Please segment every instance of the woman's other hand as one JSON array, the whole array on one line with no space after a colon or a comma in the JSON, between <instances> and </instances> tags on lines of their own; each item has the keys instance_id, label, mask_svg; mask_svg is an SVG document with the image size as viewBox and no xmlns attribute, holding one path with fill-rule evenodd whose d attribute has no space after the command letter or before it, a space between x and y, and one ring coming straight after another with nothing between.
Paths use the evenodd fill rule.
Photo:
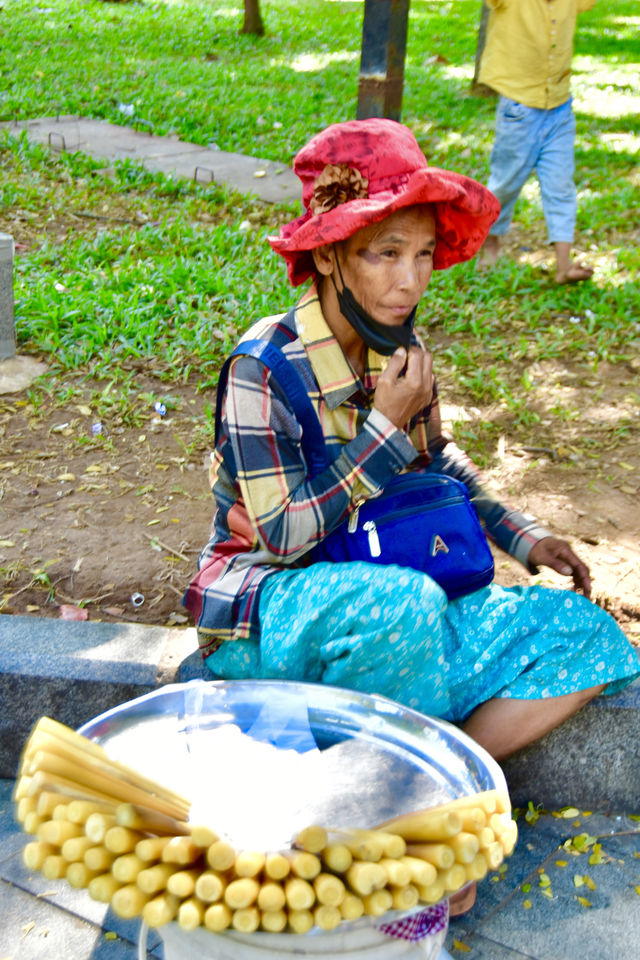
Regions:
<instances>
[{"instance_id":1,"label":"woman's other hand","mask_svg":"<svg viewBox=\"0 0 640 960\"><path fill-rule=\"evenodd\" d=\"M536 567L543 564L566 576L573 576L574 590L581 591L588 598L591 593L591 581L589 569L585 563L575 554L568 542L554 537L547 537L537 542L530 551L527 558L528 565Z\"/></svg>"},{"instance_id":2,"label":"woman's other hand","mask_svg":"<svg viewBox=\"0 0 640 960\"><path fill-rule=\"evenodd\" d=\"M414 345L410 347L408 355L405 349L401 347L392 354L386 369L379 377L374 396L374 407L386 416L398 429L402 429L413 417L430 404L433 392L433 354ZM406 362L406 371L402 374Z\"/></svg>"}]
</instances>

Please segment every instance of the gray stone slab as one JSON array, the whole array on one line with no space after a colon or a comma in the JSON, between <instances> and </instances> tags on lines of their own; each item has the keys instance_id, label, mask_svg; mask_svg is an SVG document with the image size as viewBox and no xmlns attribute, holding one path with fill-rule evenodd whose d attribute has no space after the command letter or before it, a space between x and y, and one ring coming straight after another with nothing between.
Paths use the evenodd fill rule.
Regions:
<instances>
[{"instance_id":1,"label":"gray stone slab","mask_svg":"<svg viewBox=\"0 0 640 960\"><path fill-rule=\"evenodd\" d=\"M640 800L640 681L636 681L619 694L599 697L563 725L541 740L505 761L503 766L514 805L524 804L531 799L548 807L575 805L603 811L628 810Z\"/></svg>"},{"instance_id":2,"label":"gray stone slab","mask_svg":"<svg viewBox=\"0 0 640 960\"><path fill-rule=\"evenodd\" d=\"M3 616L0 622L0 776L10 777L15 774L21 748L33 724L43 715L48 715L74 728L112 707L141 695L161 685L190 679L198 675L197 642L195 629L174 629L126 623L99 623L21 616Z\"/></svg>"},{"instance_id":3,"label":"gray stone slab","mask_svg":"<svg viewBox=\"0 0 640 960\"><path fill-rule=\"evenodd\" d=\"M533 878L531 890L525 893L521 891L504 906L478 925L474 932L511 949L526 949L527 954L540 960L602 960L637 957L640 934L640 898L635 890L639 875L640 834L630 836L618 835L602 844L607 856L605 863L590 865L584 853L577 858L568 857L568 867L556 867L556 853L543 865L550 880L551 898L543 897L539 883ZM596 885L593 891L585 885L576 888L574 877L587 877ZM578 897L584 898L590 906L579 901ZM525 909L525 900L532 905Z\"/></svg>"},{"instance_id":4,"label":"gray stone slab","mask_svg":"<svg viewBox=\"0 0 640 960\"><path fill-rule=\"evenodd\" d=\"M153 172L160 172L177 177L202 181L213 180L242 193L255 195L267 202L281 202L301 199L300 181L286 165L261 158L207 148L171 137L158 136L104 121L72 116L62 116L0 124L11 132L25 131L31 141L48 144L53 150L82 151L96 158L110 161L129 159L140 163Z\"/></svg>"}]
</instances>

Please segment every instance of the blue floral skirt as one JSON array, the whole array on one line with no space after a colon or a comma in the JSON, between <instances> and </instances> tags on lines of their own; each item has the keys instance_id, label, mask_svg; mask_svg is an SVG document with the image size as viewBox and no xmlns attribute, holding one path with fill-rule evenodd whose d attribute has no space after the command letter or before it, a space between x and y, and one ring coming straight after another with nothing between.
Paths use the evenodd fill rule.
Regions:
<instances>
[{"instance_id":1,"label":"blue floral skirt","mask_svg":"<svg viewBox=\"0 0 640 960\"><path fill-rule=\"evenodd\" d=\"M267 578L261 589L259 605L261 632L259 641L228 641L206 660L214 674L227 679L266 678L319 682L380 694L429 715L462 723L478 705L492 698L540 699L559 696L607 683L606 693L615 693L640 674L640 659L614 620L606 612L575 592L534 586L505 588L494 584L450 602L442 589L427 575L405 568L356 562L341 564L320 563L304 570L284 570Z\"/></svg>"}]
</instances>

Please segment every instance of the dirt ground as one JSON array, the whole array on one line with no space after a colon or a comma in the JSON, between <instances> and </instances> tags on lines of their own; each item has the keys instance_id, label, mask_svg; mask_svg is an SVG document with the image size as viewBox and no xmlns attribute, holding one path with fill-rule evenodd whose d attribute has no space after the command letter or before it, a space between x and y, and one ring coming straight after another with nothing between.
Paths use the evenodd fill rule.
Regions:
<instances>
[{"instance_id":1,"label":"dirt ground","mask_svg":"<svg viewBox=\"0 0 640 960\"><path fill-rule=\"evenodd\" d=\"M78 380L78 394L67 408L45 402L36 412L24 393L0 396L0 576L2 613L57 617L69 614L68 605L84 608L90 620L122 620L156 624L189 623L180 598L196 566L197 554L206 541L212 512L207 476L208 442L197 429L205 420L204 403L213 401L188 385L169 389L176 406L161 417L151 405L141 427L102 423L102 433L94 437L90 393L101 385ZM595 598L614 614L631 640L640 646L640 411L637 400L637 372L630 367L599 368L597 396L591 373L557 364L536 365L539 376L582 411L580 422L559 420L528 443L505 422L488 477L509 502L535 515L559 535L568 538L592 569ZM500 420L500 409L466 407L441 378L445 416L478 428L485 419ZM506 585L531 582L529 574L501 553L496 562L496 580ZM159 381L140 371L137 382L141 394L164 389ZM579 440L585 433L599 441L597 457L584 456ZM543 583L562 584L564 579L549 571L541 575Z\"/></svg>"},{"instance_id":2,"label":"dirt ground","mask_svg":"<svg viewBox=\"0 0 640 960\"><path fill-rule=\"evenodd\" d=\"M74 386L73 400L64 406L45 397L35 408L25 391L0 396L0 612L50 617L86 615L90 620L122 620L152 624L189 624L180 598L196 568L197 555L207 539L213 507L208 487L209 440L205 404L213 405L214 396L198 393L194 383L164 385L148 363L133 365L142 413L135 426L104 418L96 435L95 396L105 385L66 375L63 387ZM533 514L559 536L567 538L591 567L595 600L610 609L632 641L640 647L640 358L626 365L599 365L598 370L551 361L528 366L532 404L542 419L537 426L519 429L501 406L473 406L440 369L438 376L445 420L456 421L482 440L484 424L493 423L488 479L506 501ZM16 215L0 229L11 229L19 256L47 232L62 236L67 229L95 229L92 221L67 223L59 215L37 225ZM496 558L496 580L506 585L533 582L526 570L501 553ZM144 398L151 393L172 398L163 417ZM546 570L539 575L543 583L568 586L564 578ZM435 355L448 341L432 330L428 333ZM562 408L579 411L579 417L560 417L552 411ZM508 253L523 249L516 233Z\"/></svg>"}]
</instances>

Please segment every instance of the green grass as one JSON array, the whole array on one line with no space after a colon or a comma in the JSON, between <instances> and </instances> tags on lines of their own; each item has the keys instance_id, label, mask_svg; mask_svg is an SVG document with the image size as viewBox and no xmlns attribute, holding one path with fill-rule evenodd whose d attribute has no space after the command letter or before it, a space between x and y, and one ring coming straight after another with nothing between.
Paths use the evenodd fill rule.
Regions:
<instances>
[{"instance_id":1,"label":"green grass","mask_svg":"<svg viewBox=\"0 0 640 960\"><path fill-rule=\"evenodd\" d=\"M16 317L21 350L48 355L54 374L70 370L119 384L123 412L133 389L132 364L140 360L165 383L190 381L201 390L216 382L218 366L239 332L262 314L286 308L295 296L288 287L282 262L269 249L265 237L298 211L294 206L268 206L211 186L171 180L124 162L108 177L97 162L81 155L55 155L20 138L0 134L0 228L11 232L15 217L28 224L32 242L16 259ZM6 0L0 7L0 121L72 113L124 123L203 144L288 162L310 135L327 124L355 116L363 4L325 0L263 0L264 38L241 36L242 6L239 0L109 3L92 0ZM436 275L419 314L428 336L447 339L437 363L472 399L503 402L517 423L530 420L525 370L536 359L560 358L596 367L600 361L618 362L638 353L640 312L637 201L639 184L640 40L635 0L613 0L580 17L574 65L579 246L593 253L598 269L594 283L558 289L540 268L506 258L491 275L477 275L470 263ZM402 117L412 127L430 162L486 180L493 135L494 100L469 95L480 5L477 0L412 1ZM537 189L531 186L519 201L515 224L523 246L543 247L545 232Z\"/></svg>"}]
</instances>

